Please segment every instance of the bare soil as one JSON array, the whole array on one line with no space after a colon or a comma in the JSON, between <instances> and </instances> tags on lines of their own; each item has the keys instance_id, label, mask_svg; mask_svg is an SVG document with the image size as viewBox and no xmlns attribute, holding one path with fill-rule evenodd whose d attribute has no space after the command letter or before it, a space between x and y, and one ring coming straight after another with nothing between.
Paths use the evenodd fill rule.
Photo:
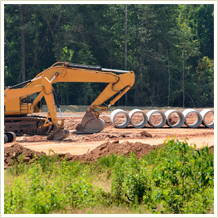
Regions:
<instances>
[{"instance_id":1,"label":"bare soil","mask_svg":"<svg viewBox=\"0 0 218 218\"><path fill-rule=\"evenodd\" d=\"M5 167L9 166L11 161L18 157L20 154L25 153L24 161L28 162L35 154L39 155L46 154L58 154L62 157L66 155L69 160L93 161L97 158L105 154L107 155L112 152L115 154L119 153L126 155L134 151L138 156L146 154L151 150L156 149L156 147L162 145L165 139L173 136L180 140L187 138L190 146L197 145L197 148L207 145L213 147L214 143L214 129L205 127L202 125L197 128L188 128L185 124L180 128L172 128L166 125L161 128L153 128L148 124L143 128L135 128L130 125L124 129L115 128L110 120L110 112L104 112L102 116L99 117L106 121L106 127L102 132L93 134L75 134L75 128L81 121L85 113L81 112L75 113L63 113L65 120L65 129L69 129L70 133L69 137L61 141L48 141L45 136L36 135L32 136L28 136L26 135L17 137L16 142L4 144L5 152L4 151L5 159ZM179 119L175 116L171 116L171 123L176 123ZM211 123L213 120L213 115L212 112L207 118ZM194 122L195 117L194 115L189 117L190 122ZM138 117L141 123L141 116ZM137 121L137 116L133 118ZM155 124L155 116L153 116L154 122ZM156 116L158 122L158 116Z\"/></svg>"},{"instance_id":2,"label":"bare soil","mask_svg":"<svg viewBox=\"0 0 218 218\"><path fill-rule=\"evenodd\" d=\"M93 162L97 161L97 159L105 155L106 156L110 155L112 153L115 155L122 155L127 156L131 153L135 153L137 158L139 158L145 155L149 154L150 151L153 151L158 148L163 146L163 144L161 145L152 146L148 144L144 144L139 142L133 143L127 141L119 144L119 140L116 140L112 142L107 142L102 144L96 148L91 151L81 155L73 155L68 152L66 153L60 153L56 154L57 155L62 159L65 158L69 161L73 160L74 161L89 162ZM27 163L32 162L37 158L35 157L39 158L42 155L47 155L43 152L37 152L27 148L23 146L18 143L14 143L12 146L8 147L5 148L4 155L4 167L5 169L12 165L14 165L15 161L18 163L22 160L22 163ZM51 152L51 156L56 155L55 154L55 152ZM21 155L23 155L23 159L20 159Z\"/></svg>"}]
</instances>

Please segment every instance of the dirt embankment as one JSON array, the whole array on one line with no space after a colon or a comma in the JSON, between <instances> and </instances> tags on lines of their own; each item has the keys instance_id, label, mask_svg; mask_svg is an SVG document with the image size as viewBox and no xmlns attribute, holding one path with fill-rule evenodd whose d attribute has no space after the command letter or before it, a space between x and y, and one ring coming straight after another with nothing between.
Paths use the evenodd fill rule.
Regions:
<instances>
[{"instance_id":1,"label":"dirt embankment","mask_svg":"<svg viewBox=\"0 0 218 218\"><path fill-rule=\"evenodd\" d=\"M43 152L39 152L26 148L19 144L15 142L14 144L9 147L5 147L4 150L4 168L6 168L10 166L15 164L15 160L18 164L21 156L23 155L23 162L29 163L29 162L34 160L36 157L40 157L41 155L45 155L45 153Z\"/></svg>"},{"instance_id":2,"label":"dirt embankment","mask_svg":"<svg viewBox=\"0 0 218 218\"><path fill-rule=\"evenodd\" d=\"M69 159L76 160L87 161L85 162L95 161L99 158L105 155L108 156L112 153L116 155L120 155L127 156L131 153L135 153L137 158L139 158L145 155L149 154L149 152L154 150L164 145L159 145L153 146L139 142L132 143L127 141L121 143L120 144L118 140L117 140L113 142L107 142L102 144L90 152L89 151L85 154L81 155L74 155L68 156Z\"/></svg>"},{"instance_id":3,"label":"dirt embankment","mask_svg":"<svg viewBox=\"0 0 218 218\"><path fill-rule=\"evenodd\" d=\"M107 142L102 144L93 150L82 155L73 155L67 152L68 153L63 153L57 154L61 159L65 158L69 161L74 160L72 161L90 162L97 161L97 159L105 155L108 156L113 153L113 154L118 155L118 154L122 155L127 156L131 153L135 153L138 159L139 158L143 156L163 145L152 146L148 144L144 144L139 142L133 143L128 142L128 141L121 143L117 140L113 142ZM42 155L47 155L43 152L37 152L33 150L24 147L18 143L14 143L12 146L8 147L5 148L4 153L4 167L6 168L12 165L16 162L19 163L19 158L22 154L23 156L23 162L30 163L28 162L34 161L34 160L37 156L38 158ZM55 154L51 152L51 156Z\"/></svg>"},{"instance_id":4,"label":"dirt embankment","mask_svg":"<svg viewBox=\"0 0 218 218\"><path fill-rule=\"evenodd\" d=\"M136 157L140 158L145 155L148 155L150 152L160 148L163 147L164 144L155 145L151 146L151 145L138 142L133 143L126 141L122 143L119 143L119 140L116 140L112 142L107 142L102 144L96 148L91 151L81 155L73 155L67 152L68 153L61 153L57 154L61 159L67 158L66 159L66 160L71 161L71 160L75 161L88 162L93 162L97 161L97 159L105 155L105 156L109 156L110 154L128 156L132 153L135 153ZM20 158L22 155L23 157L22 162L29 163L29 162L33 162L36 158L37 157L38 158L42 155L47 155L43 152L37 152L30 149L26 148L21 145L15 142L12 146L8 147L5 148L4 153L4 167L5 169L12 165L14 165L15 161L19 164ZM214 146L210 146L209 148L212 153L214 150ZM56 155L52 154L51 156Z\"/></svg>"}]
</instances>

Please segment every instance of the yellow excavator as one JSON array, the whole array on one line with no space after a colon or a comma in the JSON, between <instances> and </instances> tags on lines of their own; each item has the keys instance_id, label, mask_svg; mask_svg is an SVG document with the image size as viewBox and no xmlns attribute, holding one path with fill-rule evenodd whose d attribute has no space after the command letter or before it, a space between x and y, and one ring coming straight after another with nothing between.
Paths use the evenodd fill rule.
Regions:
<instances>
[{"instance_id":1,"label":"yellow excavator","mask_svg":"<svg viewBox=\"0 0 218 218\"><path fill-rule=\"evenodd\" d=\"M88 108L81 122L76 128L76 133L96 133L102 131L105 126L105 121L98 117L100 114L105 111L126 93L134 84L135 76L133 71L127 71L102 68L99 66L95 66L75 64L66 62L57 62L47 69L37 75L34 79L26 81L11 87L7 87L4 91L4 100L5 132L13 132L17 135L28 134L48 134L47 140L61 140L69 136L69 131L64 129L64 119L52 84L60 82L84 82L109 83L106 87ZM40 102L43 96L48 108L48 113L47 117L39 116L35 114L41 112ZM35 92L37 95L31 102L27 102L28 96L32 96ZM57 117L55 102L60 113L61 117ZM101 105L108 100L111 100L107 106Z\"/></svg>"}]
</instances>

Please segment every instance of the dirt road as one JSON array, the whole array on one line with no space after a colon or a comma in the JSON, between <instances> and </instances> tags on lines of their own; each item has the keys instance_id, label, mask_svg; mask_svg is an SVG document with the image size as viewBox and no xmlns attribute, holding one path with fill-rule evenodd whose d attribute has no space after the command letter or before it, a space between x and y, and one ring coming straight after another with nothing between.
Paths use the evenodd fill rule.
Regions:
<instances>
[{"instance_id":1,"label":"dirt road","mask_svg":"<svg viewBox=\"0 0 218 218\"><path fill-rule=\"evenodd\" d=\"M66 139L62 141L47 141L45 136L41 136L37 135L33 136L23 136L17 137L17 142L21 145L25 147L39 152L44 151L47 155L49 152L60 153L70 153L73 155L86 154L89 150L89 152L105 142L112 142L117 140L121 143L125 141L147 143L145 144L156 145L161 144L169 137L175 136L178 140L184 140L184 138L188 138L188 142L190 146L196 144L198 149L199 148L208 144L210 146L214 145L214 129L210 128L207 128L202 125L198 128L188 128L185 124L180 128L171 128L166 125L161 128L154 128L147 124L146 127L138 129L134 128L130 125L124 129L120 129L116 128L111 124L109 116L111 112L104 112L104 114L100 117L105 120L106 124L106 128L102 132L93 134L82 134L78 135L74 133L76 127L81 121L84 114L81 112L77 113L64 113L65 123L65 128L70 131L70 136ZM14 143L9 143L4 145L7 147L11 146Z\"/></svg>"}]
</instances>

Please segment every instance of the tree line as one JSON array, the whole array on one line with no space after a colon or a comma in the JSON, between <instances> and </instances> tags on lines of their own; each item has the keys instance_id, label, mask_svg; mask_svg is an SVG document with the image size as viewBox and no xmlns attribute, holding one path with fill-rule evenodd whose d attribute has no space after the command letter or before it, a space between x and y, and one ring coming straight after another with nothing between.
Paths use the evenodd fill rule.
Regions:
<instances>
[{"instance_id":1,"label":"tree line","mask_svg":"<svg viewBox=\"0 0 218 218\"><path fill-rule=\"evenodd\" d=\"M214 4L85 4L4 4L4 78L5 86L11 86L26 80L32 79L39 73L59 61L90 65L100 65L104 68L134 70L136 78L134 86L128 91L127 95L119 100L115 105L154 106L203 107L213 107L214 103ZM60 83L54 85L60 104L67 105L89 105L101 92L106 84L88 83Z\"/></svg>"}]
</instances>

